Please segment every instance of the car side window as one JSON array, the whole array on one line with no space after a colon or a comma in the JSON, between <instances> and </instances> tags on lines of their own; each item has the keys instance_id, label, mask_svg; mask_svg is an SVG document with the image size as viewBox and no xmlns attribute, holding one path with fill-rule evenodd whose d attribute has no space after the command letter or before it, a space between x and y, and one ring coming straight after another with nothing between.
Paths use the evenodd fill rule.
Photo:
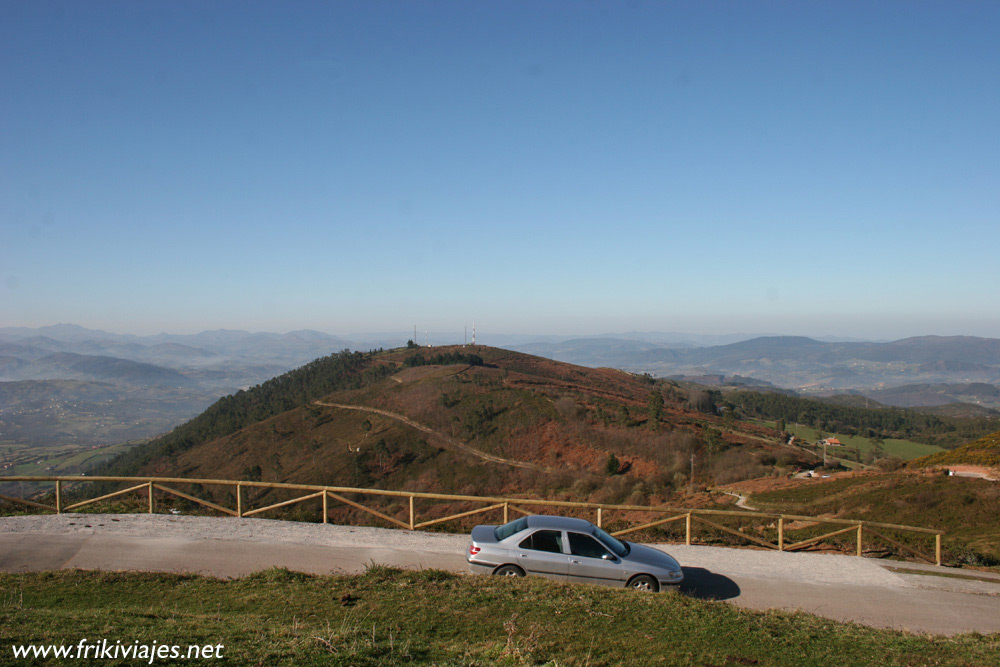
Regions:
<instances>
[{"instance_id":1,"label":"car side window","mask_svg":"<svg viewBox=\"0 0 1000 667\"><path fill-rule=\"evenodd\" d=\"M596 540L590 536L584 534L569 532L568 535L569 539L570 551L574 555L591 558L602 558L610 552Z\"/></svg>"},{"instance_id":2,"label":"car side window","mask_svg":"<svg viewBox=\"0 0 1000 667\"><path fill-rule=\"evenodd\" d=\"M556 553L563 553L563 543L561 531L547 530L539 530L527 537L519 544L519 548L540 551Z\"/></svg>"}]
</instances>

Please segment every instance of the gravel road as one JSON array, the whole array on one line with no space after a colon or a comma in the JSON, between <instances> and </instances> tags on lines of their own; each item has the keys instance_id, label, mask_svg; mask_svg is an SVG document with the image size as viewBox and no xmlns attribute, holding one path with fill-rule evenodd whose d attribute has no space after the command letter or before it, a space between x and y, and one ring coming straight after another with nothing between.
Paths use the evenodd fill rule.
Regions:
<instances>
[{"instance_id":1,"label":"gravel road","mask_svg":"<svg viewBox=\"0 0 1000 667\"><path fill-rule=\"evenodd\" d=\"M0 518L0 570L11 572L70 568L193 572L222 577L239 577L274 565L316 574L361 572L371 562L410 568L438 568L464 573L468 536L377 528L297 523L264 519L159 515L67 514ZM797 553L668 544L655 546L675 556L686 570L685 593L706 599L725 600L747 608L801 610L839 620L925 633L1000 632L1000 574L983 581L935 576L949 569L829 554ZM907 568L907 572L893 571L886 566Z\"/></svg>"}]
</instances>

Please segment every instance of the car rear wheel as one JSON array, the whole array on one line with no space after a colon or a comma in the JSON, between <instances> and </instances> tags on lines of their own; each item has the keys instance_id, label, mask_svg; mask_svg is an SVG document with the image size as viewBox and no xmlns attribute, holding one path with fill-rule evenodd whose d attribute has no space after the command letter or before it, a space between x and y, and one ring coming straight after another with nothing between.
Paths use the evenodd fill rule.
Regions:
<instances>
[{"instance_id":1,"label":"car rear wheel","mask_svg":"<svg viewBox=\"0 0 1000 667\"><path fill-rule=\"evenodd\" d=\"M493 574L497 576L520 577L524 577L525 575L524 571L516 565L503 565L495 570Z\"/></svg>"},{"instance_id":2,"label":"car rear wheel","mask_svg":"<svg viewBox=\"0 0 1000 667\"><path fill-rule=\"evenodd\" d=\"M657 592L659 587L656 580L652 577L648 575L637 575L627 582L627 587L637 590L652 592Z\"/></svg>"}]
</instances>

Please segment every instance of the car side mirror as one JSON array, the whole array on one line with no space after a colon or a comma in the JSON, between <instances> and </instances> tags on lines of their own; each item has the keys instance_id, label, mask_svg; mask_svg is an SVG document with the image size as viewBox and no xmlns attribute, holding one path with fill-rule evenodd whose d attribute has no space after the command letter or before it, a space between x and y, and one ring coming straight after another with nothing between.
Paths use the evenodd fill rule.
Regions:
<instances>
[{"instance_id":1,"label":"car side mirror","mask_svg":"<svg viewBox=\"0 0 1000 667\"><path fill-rule=\"evenodd\" d=\"M616 561L615 557L611 554L606 552L602 557L603 560Z\"/></svg>"}]
</instances>

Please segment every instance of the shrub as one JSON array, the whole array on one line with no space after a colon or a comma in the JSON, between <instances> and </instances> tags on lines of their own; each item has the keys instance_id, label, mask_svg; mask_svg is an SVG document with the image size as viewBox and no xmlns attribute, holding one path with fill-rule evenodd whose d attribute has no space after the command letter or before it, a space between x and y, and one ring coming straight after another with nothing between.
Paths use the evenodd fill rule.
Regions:
<instances>
[{"instance_id":1,"label":"shrub","mask_svg":"<svg viewBox=\"0 0 1000 667\"><path fill-rule=\"evenodd\" d=\"M614 453L610 453L606 462L605 467L605 472L609 475L613 476L618 474L620 471L620 463L618 459Z\"/></svg>"}]
</instances>

